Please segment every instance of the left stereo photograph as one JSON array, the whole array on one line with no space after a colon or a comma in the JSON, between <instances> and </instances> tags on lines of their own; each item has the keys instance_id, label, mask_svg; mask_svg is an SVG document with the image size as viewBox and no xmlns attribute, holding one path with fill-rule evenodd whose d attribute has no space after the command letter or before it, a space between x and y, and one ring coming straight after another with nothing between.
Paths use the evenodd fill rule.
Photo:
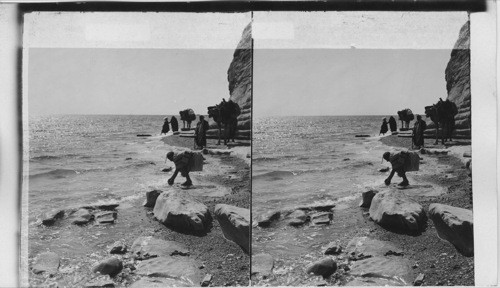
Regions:
<instances>
[{"instance_id":1,"label":"left stereo photograph","mask_svg":"<svg viewBox=\"0 0 500 288\"><path fill-rule=\"evenodd\" d=\"M252 37L250 13L94 12L25 12L23 16L22 55L22 101L23 152L21 262L21 285L33 287L161 287L196 286L248 286L250 275L251 136L252 118Z\"/></svg>"}]
</instances>

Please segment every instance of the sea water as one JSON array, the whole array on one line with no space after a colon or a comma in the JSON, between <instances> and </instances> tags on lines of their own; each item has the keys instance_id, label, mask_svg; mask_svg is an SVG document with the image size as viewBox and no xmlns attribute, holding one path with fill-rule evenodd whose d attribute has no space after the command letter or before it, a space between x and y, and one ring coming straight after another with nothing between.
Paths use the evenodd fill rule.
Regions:
<instances>
[{"instance_id":1,"label":"sea water","mask_svg":"<svg viewBox=\"0 0 500 288\"><path fill-rule=\"evenodd\" d=\"M297 207L314 204L335 203L339 207L349 201L360 198L360 192L366 191L366 187L381 186L387 174L377 171L384 166L390 166L387 162L382 163L382 154L386 151L395 151L380 141L379 132L383 116L312 116L310 117L280 117L254 118L252 162L252 213L254 218L267 211L290 211ZM267 228L254 228L252 238L252 253L270 253L277 260L287 263L305 261L307 255L321 253L321 246L335 240L330 227L324 226L295 228L278 225ZM341 211L335 211L333 221L338 221ZM354 137L361 134L370 135L369 137ZM398 176L392 181L399 181ZM288 284L283 281L278 284Z\"/></svg>"},{"instance_id":2,"label":"sea water","mask_svg":"<svg viewBox=\"0 0 500 288\"><path fill-rule=\"evenodd\" d=\"M24 169L28 169L28 200L29 222L33 223L41 213L56 208L76 207L100 201L122 199L161 185L166 183L167 178L161 170L167 152L172 148L160 141L164 136L159 136L162 128L164 116L114 115L59 115L55 116L29 116L29 161ZM138 134L151 134L153 137L137 137Z\"/></svg>"}]
</instances>

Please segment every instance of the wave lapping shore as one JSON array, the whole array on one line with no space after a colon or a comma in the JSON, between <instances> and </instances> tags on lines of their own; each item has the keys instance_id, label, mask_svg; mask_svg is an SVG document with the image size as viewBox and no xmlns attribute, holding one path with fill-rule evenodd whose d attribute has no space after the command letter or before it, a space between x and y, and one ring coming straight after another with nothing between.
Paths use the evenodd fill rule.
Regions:
<instances>
[{"instance_id":1,"label":"wave lapping shore","mask_svg":"<svg viewBox=\"0 0 500 288\"><path fill-rule=\"evenodd\" d=\"M405 188L397 186L398 176L389 187L384 184L391 166L381 159L383 153L404 151L411 148L411 138L391 136L354 137L378 130L376 126L381 117L300 117L257 119L254 146L254 157L261 160L253 163L254 175L261 175L253 180L253 210L252 285L297 286L352 285L356 286L377 285L474 285L474 260L468 248L472 247L472 188L470 166L466 166L468 153L461 155L459 151L470 151L470 142L456 141L447 144L451 146L433 145L433 139L426 139L425 149L416 151L421 159L419 171L406 173L411 185ZM456 216L463 230L450 233L442 223L440 214L433 207L457 212Z\"/></svg>"},{"instance_id":2,"label":"wave lapping shore","mask_svg":"<svg viewBox=\"0 0 500 288\"><path fill-rule=\"evenodd\" d=\"M209 140L203 172L190 172L195 186L187 190L180 187L181 175L172 187L166 183L173 170L173 163L164 161L167 151L179 152L193 149L193 139L171 135L159 137L136 137L140 133L157 135L160 131L151 131L151 123L157 122L160 130L163 116L61 116L36 120L32 123L28 216L28 235L22 238L28 240L27 259L21 260L25 265L23 280L32 287L56 285L60 287L106 286L123 287L141 287L161 283L166 286L178 285L247 286L250 261L248 253L227 232L231 227L222 227L220 223L225 215L222 211L217 212L217 207L239 207L242 214L250 209L250 187L249 144L239 141L236 148L227 148L215 145L216 140ZM145 205L155 194L158 199L174 194L191 199L206 209L208 225L204 231L179 231L174 224L165 222L153 206ZM149 272L159 267L163 269L153 280ZM245 217L241 216L239 224L244 225ZM60 131L62 136L55 136L55 131ZM221 150L226 153L208 153ZM170 207L159 207L164 211Z\"/></svg>"}]
</instances>

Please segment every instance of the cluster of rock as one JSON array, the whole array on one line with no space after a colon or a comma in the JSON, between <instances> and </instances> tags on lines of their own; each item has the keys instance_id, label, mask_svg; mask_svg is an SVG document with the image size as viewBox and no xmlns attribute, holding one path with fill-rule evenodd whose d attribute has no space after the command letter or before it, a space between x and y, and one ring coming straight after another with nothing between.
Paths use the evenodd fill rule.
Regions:
<instances>
[{"instance_id":1,"label":"cluster of rock","mask_svg":"<svg viewBox=\"0 0 500 288\"><path fill-rule=\"evenodd\" d=\"M376 223L388 230L400 232L412 235L417 234L425 228L427 220L427 215L421 205L404 194L397 191L387 191L381 192L371 189L362 193L362 200L359 207L369 208L369 214L371 219ZM471 210L451 206L437 203L429 204L428 216L433 222L439 237L451 243L459 252L465 256L473 256L474 252L473 231L473 218Z\"/></svg>"},{"instance_id":2,"label":"cluster of rock","mask_svg":"<svg viewBox=\"0 0 500 288\"><path fill-rule=\"evenodd\" d=\"M84 225L93 222L96 224L113 224L117 218L117 213L116 209L119 205L119 203L115 201L112 202L99 204L85 205L81 207L64 210L65 209L55 209L42 214L39 218L40 223L46 226L51 226L55 224L59 221L66 218L73 224L78 225Z\"/></svg>"},{"instance_id":3,"label":"cluster of rock","mask_svg":"<svg viewBox=\"0 0 500 288\"><path fill-rule=\"evenodd\" d=\"M174 190L166 191L154 190L146 193L145 207L153 208L153 214L156 219L171 229L185 233L198 234L202 235L211 229L213 219L207 206L193 197L186 193L181 193ZM237 244L247 253L249 252L250 238L250 210L226 204L217 204L215 207L215 217L219 223L225 238Z\"/></svg>"},{"instance_id":4,"label":"cluster of rock","mask_svg":"<svg viewBox=\"0 0 500 288\"><path fill-rule=\"evenodd\" d=\"M305 268L305 273L322 277L327 279L336 272L343 274L347 282L345 286L386 286L384 285L396 286L409 285L414 278L413 272L409 260L405 259L401 249L386 241L381 241L365 237L356 237L350 241L345 249L334 242L326 246L324 250L324 257L310 263ZM257 254L252 257L252 276L256 278L266 278L273 274L274 260L272 256L268 254Z\"/></svg>"},{"instance_id":5,"label":"cluster of rock","mask_svg":"<svg viewBox=\"0 0 500 288\"><path fill-rule=\"evenodd\" d=\"M419 286L424 284L425 274L415 275L413 268L415 268L405 256L402 249L387 241L382 241L366 237L357 237L352 239L344 250L337 242L332 242L322 248L324 256L308 264L304 269L305 273L322 277L326 280L335 273L342 276L346 286L405 286L410 285ZM388 190L380 191L370 189L362 193L362 199L359 206L368 209L367 213L374 222L387 230L410 235L417 235L427 226L428 217L432 220L440 238L449 242L464 256L473 256L473 230L472 211L465 209L435 203L430 205L427 213L419 203L399 191ZM269 211L258 216L254 221L254 226L269 227L279 220L285 220L288 225L294 226L298 223L304 224L311 220L314 209L304 207L291 211ZM273 255L264 253L252 255L252 276L255 280L268 278L273 275L274 263ZM319 208L331 210L318 213L331 213L332 208L325 206ZM328 285L322 281L319 285Z\"/></svg>"},{"instance_id":6,"label":"cluster of rock","mask_svg":"<svg viewBox=\"0 0 500 288\"><path fill-rule=\"evenodd\" d=\"M329 225L333 219L333 209L336 203L328 201L322 204L313 204L305 206L301 206L291 210L279 211L268 211L256 216L252 223L254 227L259 227L266 228L271 226L273 222L281 220L285 221L288 226L299 227L305 225Z\"/></svg>"},{"instance_id":7,"label":"cluster of rock","mask_svg":"<svg viewBox=\"0 0 500 288\"><path fill-rule=\"evenodd\" d=\"M92 268L92 272L113 277L120 273L138 276L140 278L129 287L165 287L208 286L209 283L204 283L203 281L207 275L203 271L203 265L190 257L189 249L181 243L159 239L151 236L143 236L136 239L130 248L129 255L125 255L120 258L115 256L107 258L99 262ZM126 244L120 241L112 244L109 250L109 254L125 254L128 250ZM104 287L115 287L111 278L102 278L99 283L93 282L91 286Z\"/></svg>"}]
</instances>

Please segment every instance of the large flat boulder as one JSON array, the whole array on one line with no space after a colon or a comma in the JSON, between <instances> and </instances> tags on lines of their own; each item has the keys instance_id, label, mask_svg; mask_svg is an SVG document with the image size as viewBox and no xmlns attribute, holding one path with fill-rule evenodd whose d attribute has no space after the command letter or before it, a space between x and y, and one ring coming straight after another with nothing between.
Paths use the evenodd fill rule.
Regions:
<instances>
[{"instance_id":1,"label":"large flat boulder","mask_svg":"<svg viewBox=\"0 0 500 288\"><path fill-rule=\"evenodd\" d=\"M199 262L188 257L168 256L163 257L157 257L141 261L137 266L135 272L136 275L158 278L167 278L182 282L187 286L200 286L202 280L204 275L199 268L201 266Z\"/></svg>"},{"instance_id":2,"label":"large flat boulder","mask_svg":"<svg viewBox=\"0 0 500 288\"><path fill-rule=\"evenodd\" d=\"M178 242L172 241L168 241L160 239L154 238L151 236L144 236L136 239L133 243L131 249L132 254L137 258L141 259L145 259L155 257L172 256L176 255L185 256L189 256L189 251L187 247L183 244Z\"/></svg>"},{"instance_id":3,"label":"large flat boulder","mask_svg":"<svg viewBox=\"0 0 500 288\"><path fill-rule=\"evenodd\" d=\"M208 230L212 222L212 218L208 209L204 204L196 200L188 194L175 191L166 191L158 196L153 212L156 218L165 225L179 231L194 233L200 233Z\"/></svg>"},{"instance_id":4,"label":"large flat boulder","mask_svg":"<svg viewBox=\"0 0 500 288\"><path fill-rule=\"evenodd\" d=\"M250 234L250 210L248 209L238 207L225 204L217 204L215 207L215 216L219 223L222 229L225 238L234 242L237 244L247 253L249 252Z\"/></svg>"},{"instance_id":5,"label":"large flat boulder","mask_svg":"<svg viewBox=\"0 0 500 288\"><path fill-rule=\"evenodd\" d=\"M60 258L56 253L52 252L46 252L42 253L37 256L32 268L33 273L37 274L45 272L52 274L56 273L58 271L60 263Z\"/></svg>"},{"instance_id":6,"label":"large flat boulder","mask_svg":"<svg viewBox=\"0 0 500 288\"><path fill-rule=\"evenodd\" d=\"M348 255L357 257L361 255L364 256L369 256L373 257L375 256L398 255L402 255L403 251L398 247L388 241L384 241L373 239L366 237L355 237L350 241L345 249L345 251Z\"/></svg>"},{"instance_id":7,"label":"large flat boulder","mask_svg":"<svg viewBox=\"0 0 500 288\"><path fill-rule=\"evenodd\" d=\"M442 239L446 240L453 244L460 253L466 256L474 256L473 223L473 215L471 210L440 204L434 203L429 206L429 216L433 221L437 231L438 236Z\"/></svg>"},{"instance_id":8,"label":"large flat boulder","mask_svg":"<svg viewBox=\"0 0 500 288\"><path fill-rule=\"evenodd\" d=\"M377 224L389 230L411 234L415 234L423 230L426 220L426 215L421 205L398 191L386 191L378 193L374 196L369 210L370 216Z\"/></svg>"},{"instance_id":9,"label":"large flat boulder","mask_svg":"<svg viewBox=\"0 0 500 288\"><path fill-rule=\"evenodd\" d=\"M376 256L357 261L354 261L349 274L358 278L358 281L366 282L366 281L378 284L383 284L385 281L390 280L390 284L395 286L402 285L411 285L413 278L413 273L409 260L396 256L384 257Z\"/></svg>"}]
</instances>

